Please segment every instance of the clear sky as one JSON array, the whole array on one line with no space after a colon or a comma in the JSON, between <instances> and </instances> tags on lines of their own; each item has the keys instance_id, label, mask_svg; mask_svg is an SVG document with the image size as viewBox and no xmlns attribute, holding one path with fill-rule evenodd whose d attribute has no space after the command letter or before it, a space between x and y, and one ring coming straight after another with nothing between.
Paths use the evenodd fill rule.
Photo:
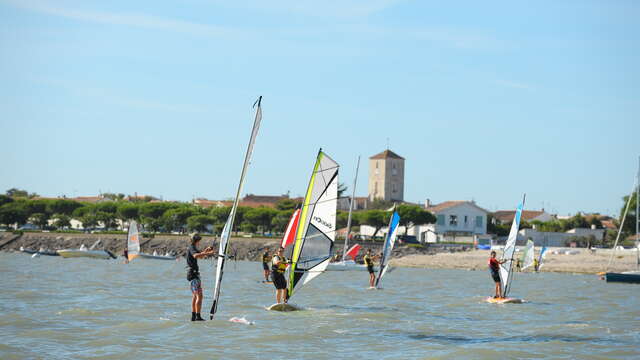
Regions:
<instances>
[{"instance_id":1,"label":"clear sky","mask_svg":"<svg viewBox=\"0 0 640 360\"><path fill-rule=\"evenodd\" d=\"M640 1L479 1L311 0L59 1L0 0L0 192L15 186L46 196L96 195L99 191L147 194L175 200L190 200L193 196L217 199L234 195L253 118L251 106L259 94L264 96L262 123L244 193L302 195L319 147L342 165L341 180L351 186L357 154L363 156L357 195L366 196L367 158L385 149L388 139L391 149L406 158L405 200L417 202L473 199L488 210L513 208L526 191L529 209L544 208L562 214L584 212L619 213L621 197L631 191L640 153Z\"/></svg>"}]
</instances>

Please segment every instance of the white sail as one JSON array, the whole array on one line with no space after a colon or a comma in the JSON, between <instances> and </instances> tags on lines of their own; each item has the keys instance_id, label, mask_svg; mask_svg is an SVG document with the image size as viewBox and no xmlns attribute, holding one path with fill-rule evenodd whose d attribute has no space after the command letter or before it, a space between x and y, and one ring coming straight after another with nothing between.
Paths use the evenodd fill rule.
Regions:
<instances>
[{"instance_id":1,"label":"white sail","mask_svg":"<svg viewBox=\"0 0 640 360\"><path fill-rule=\"evenodd\" d=\"M291 297L296 289L310 281L324 271L331 260L333 245L335 240L338 176L339 165L332 159L320 150L313 171L302 207L292 255L291 264L288 270L289 281L288 286L288 296Z\"/></svg>"},{"instance_id":2,"label":"white sail","mask_svg":"<svg viewBox=\"0 0 640 360\"><path fill-rule=\"evenodd\" d=\"M502 292L502 297L507 297L511 284L513 272L513 264L514 260L513 256L515 251L516 242L523 208L524 207L525 197L523 197L523 201L517 207L508 238L506 242L501 261L505 261L500 268L500 273Z\"/></svg>"},{"instance_id":3,"label":"white sail","mask_svg":"<svg viewBox=\"0 0 640 360\"><path fill-rule=\"evenodd\" d=\"M135 220L131 220L128 231L127 244L127 256L129 261L133 260L136 257L140 254L140 249L139 232L137 223Z\"/></svg>"},{"instance_id":4,"label":"white sail","mask_svg":"<svg viewBox=\"0 0 640 360\"><path fill-rule=\"evenodd\" d=\"M521 269L524 270L534 264L535 252L534 247L534 243L532 240L528 240L527 243L524 254L523 259L523 261Z\"/></svg>"},{"instance_id":5,"label":"white sail","mask_svg":"<svg viewBox=\"0 0 640 360\"><path fill-rule=\"evenodd\" d=\"M352 213L354 206L355 198L355 194L357 182L358 173L360 160L360 156L358 156L357 163L352 192L352 195L350 200L348 218L347 223L347 227L345 235L345 240L343 250L342 260L343 262L347 260L346 258L348 249L348 244L350 233L352 218Z\"/></svg>"},{"instance_id":6,"label":"white sail","mask_svg":"<svg viewBox=\"0 0 640 360\"><path fill-rule=\"evenodd\" d=\"M231 211L223 229L220 239L217 264L213 298L213 303L210 312L210 319L212 319L217 310L224 268L230 235L232 230L235 217L247 170L250 162L250 160L262 117L261 102L261 95L256 102L257 106L254 122L244 161L239 183L233 205Z\"/></svg>"}]
</instances>

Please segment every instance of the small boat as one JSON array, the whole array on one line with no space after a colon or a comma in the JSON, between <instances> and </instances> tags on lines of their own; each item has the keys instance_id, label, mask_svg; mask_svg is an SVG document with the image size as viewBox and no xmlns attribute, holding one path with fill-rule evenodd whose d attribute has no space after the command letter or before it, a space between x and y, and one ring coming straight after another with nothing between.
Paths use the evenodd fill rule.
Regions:
<instances>
[{"instance_id":1,"label":"small boat","mask_svg":"<svg viewBox=\"0 0 640 360\"><path fill-rule=\"evenodd\" d=\"M59 256L59 254L57 252L53 251L47 251L42 248L38 249L40 250L27 249L23 247L20 247L20 251L29 254L36 254L48 256Z\"/></svg>"},{"instance_id":2,"label":"small boat","mask_svg":"<svg viewBox=\"0 0 640 360\"><path fill-rule=\"evenodd\" d=\"M83 243L79 249L69 249L57 250L57 253L64 258L71 258L84 257L102 259L108 259L112 258L115 259L116 257L114 254L107 250L93 250L94 247L100 240L89 249L87 249Z\"/></svg>"},{"instance_id":3,"label":"small boat","mask_svg":"<svg viewBox=\"0 0 640 360\"><path fill-rule=\"evenodd\" d=\"M640 156L637 176L634 185L634 189L628 198L624 213L622 217L618 232L607 267L609 267L613 260L625 221L633 195L634 190L636 193L636 217L635 221L636 235L636 270L617 273L615 272L605 272L605 278L606 282L635 283L640 283L640 201L637 200L640 199Z\"/></svg>"},{"instance_id":4,"label":"small boat","mask_svg":"<svg viewBox=\"0 0 640 360\"><path fill-rule=\"evenodd\" d=\"M175 260L177 256L174 256L168 253L165 253L165 255L160 255L159 256L155 250L153 254L148 254L142 253L138 254L138 257L147 259L164 260Z\"/></svg>"},{"instance_id":5,"label":"small boat","mask_svg":"<svg viewBox=\"0 0 640 360\"><path fill-rule=\"evenodd\" d=\"M129 227L127 239L127 255L128 261L131 261L137 257L142 258L148 259L163 260L175 260L176 257L168 253L164 255L158 255L156 251L152 254L147 254L140 252L139 229L137 222L135 220L131 220Z\"/></svg>"}]
</instances>

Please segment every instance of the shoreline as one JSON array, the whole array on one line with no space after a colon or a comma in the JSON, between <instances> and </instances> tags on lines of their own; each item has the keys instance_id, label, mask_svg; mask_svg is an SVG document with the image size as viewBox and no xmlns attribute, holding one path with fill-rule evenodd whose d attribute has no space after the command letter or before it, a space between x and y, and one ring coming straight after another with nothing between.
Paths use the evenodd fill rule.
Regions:
<instances>
[{"instance_id":1,"label":"shoreline","mask_svg":"<svg viewBox=\"0 0 640 360\"><path fill-rule=\"evenodd\" d=\"M460 269L472 271L486 271L490 250L472 250L468 248L424 248L399 245L394 249L391 262L391 266L432 269ZM0 233L0 251L9 252L19 252L20 247L37 250L41 248L50 251L79 248L83 244L88 247L97 241L102 242L96 248L108 250L120 257L126 245L126 234L78 234L56 233L26 233L19 235L8 232ZM582 248L574 249L579 253L572 255L554 254L555 247L548 249L540 272L550 272L596 274L606 269L612 249L599 249L594 253ZM256 238L232 237L229 252L240 260L260 261L262 253L266 247L272 252L280 243L280 238ZM141 238L141 251L151 254L155 251L162 255L166 252L172 252L178 256L184 256L189 242L187 235L158 235L153 238ZM636 251L617 251L609 270L613 272L629 271L636 269ZM381 243L363 242L359 258L363 255L366 248L372 248L373 252L380 251ZM212 236L204 236L200 247L217 246L217 238ZM338 239L334 251L337 255L342 253L342 243ZM502 252L498 251L498 257ZM533 270L529 267L528 272Z\"/></svg>"}]
</instances>

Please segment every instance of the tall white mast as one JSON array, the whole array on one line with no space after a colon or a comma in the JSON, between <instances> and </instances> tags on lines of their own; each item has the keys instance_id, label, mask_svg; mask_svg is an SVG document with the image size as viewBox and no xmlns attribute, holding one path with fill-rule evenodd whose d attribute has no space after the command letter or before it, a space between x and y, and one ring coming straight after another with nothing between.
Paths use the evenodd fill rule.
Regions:
<instances>
[{"instance_id":1,"label":"tall white mast","mask_svg":"<svg viewBox=\"0 0 640 360\"><path fill-rule=\"evenodd\" d=\"M360 156L358 156L357 163L352 192L352 196L350 201L348 217L347 228L345 236L345 241L343 251L342 261L345 262L346 255L348 248L348 241L350 233L351 224L352 218L352 212L354 205L356 187L359 168Z\"/></svg>"}]
</instances>

